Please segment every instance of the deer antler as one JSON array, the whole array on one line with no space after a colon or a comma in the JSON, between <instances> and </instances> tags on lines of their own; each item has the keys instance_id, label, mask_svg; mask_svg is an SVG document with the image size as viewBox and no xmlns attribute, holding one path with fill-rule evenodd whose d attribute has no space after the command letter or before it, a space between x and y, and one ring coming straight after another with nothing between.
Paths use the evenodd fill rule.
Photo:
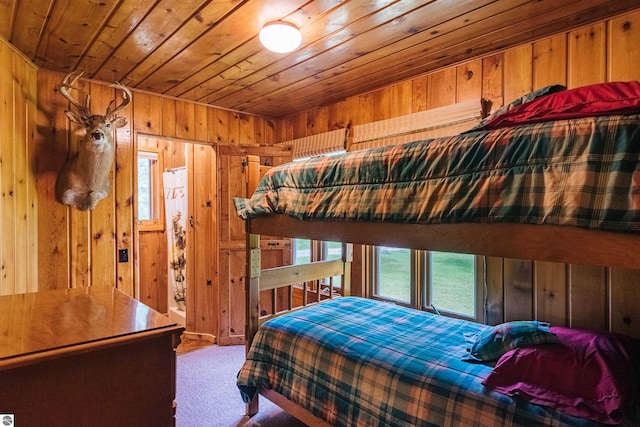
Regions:
<instances>
[{"instance_id":1,"label":"deer antler","mask_svg":"<svg viewBox=\"0 0 640 427\"><path fill-rule=\"evenodd\" d=\"M91 96L87 95L83 104L73 98L70 93L70 89L78 89L74 86L77 81L84 73L84 71L76 72L78 71L67 74L64 78L61 83L56 86L60 94L70 102L74 106L77 108L82 118L90 117L89 103L90 97Z\"/></svg>"},{"instance_id":2,"label":"deer antler","mask_svg":"<svg viewBox=\"0 0 640 427\"><path fill-rule=\"evenodd\" d=\"M124 108L131 102L132 96L131 91L125 86L118 82L114 83L109 86L123 91L123 100L121 104L114 108L113 106L115 103L115 99L111 101L108 107L106 112L106 116L115 117L116 114Z\"/></svg>"}]
</instances>

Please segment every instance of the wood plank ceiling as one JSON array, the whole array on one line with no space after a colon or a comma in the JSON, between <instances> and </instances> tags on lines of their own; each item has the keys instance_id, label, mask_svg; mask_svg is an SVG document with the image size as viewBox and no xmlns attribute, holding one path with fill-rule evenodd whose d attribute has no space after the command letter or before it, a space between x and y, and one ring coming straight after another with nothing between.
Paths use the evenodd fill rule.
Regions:
<instances>
[{"instance_id":1,"label":"wood plank ceiling","mask_svg":"<svg viewBox=\"0 0 640 427\"><path fill-rule=\"evenodd\" d=\"M592 22L638 7L638 0L437 0L433 1L389 0L147 0L2 0L0 4L0 35L9 41L41 68L63 72L79 69L86 70L85 76L107 82L120 81L131 87L269 117L280 117L362 93L445 66ZM303 46L289 54L273 54L260 45L257 34L263 25L271 20L285 20L297 25L303 33Z\"/></svg>"}]
</instances>

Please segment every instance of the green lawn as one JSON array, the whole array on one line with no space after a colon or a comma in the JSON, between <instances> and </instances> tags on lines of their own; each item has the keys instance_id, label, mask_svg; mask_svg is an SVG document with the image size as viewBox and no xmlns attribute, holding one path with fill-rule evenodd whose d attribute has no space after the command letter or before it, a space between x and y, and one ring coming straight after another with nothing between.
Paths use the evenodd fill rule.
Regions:
<instances>
[{"instance_id":1,"label":"green lawn","mask_svg":"<svg viewBox=\"0 0 640 427\"><path fill-rule=\"evenodd\" d=\"M474 299L475 280L474 255L437 252L431 252L432 274L432 282L433 302L436 308L474 316Z\"/></svg>"},{"instance_id":2,"label":"green lawn","mask_svg":"<svg viewBox=\"0 0 640 427\"><path fill-rule=\"evenodd\" d=\"M411 276L410 269L411 265L410 256L410 250L405 249L385 248L381 247L379 250L379 270L380 274L378 294L384 297L388 297L406 302L411 302L411 294L410 284Z\"/></svg>"}]
</instances>

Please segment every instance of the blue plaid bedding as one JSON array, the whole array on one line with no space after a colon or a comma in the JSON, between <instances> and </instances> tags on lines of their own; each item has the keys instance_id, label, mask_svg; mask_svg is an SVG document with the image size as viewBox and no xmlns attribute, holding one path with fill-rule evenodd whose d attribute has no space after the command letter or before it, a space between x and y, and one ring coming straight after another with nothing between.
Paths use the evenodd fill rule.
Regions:
<instances>
[{"instance_id":1,"label":"blue plaid bedding","mask_svg":"<svg viewBox=\"0 0 640 427\"><path fill-rule=\"evenodd\" d=\"M640 232L640 115L590 117L471 132L455 136L354 152L338 156L291 163L272 168L263 178L251 199L235 199L237 214L244 219L274 213L283 213L302 219L378 221L421 223L498 222L568 225L594 229Z\"/></svg>"},{"instance_id":2,"label":"blue plaid bedding","mask_svg":"<svg viewBox=\"0 0 640 427\"><path fill-rule=\"evenodd\" d=\"M386 303L357 297L343 297L266 321L259 330L245 362L238 375L237 384L246 403L254 398L258 388L272 389L332 425L343 426L594 426L593 422L574 418L548 408L513 399L485 388L481 383L493 367L460 360L466 351L464 332L479 333L489 326L431 314Z\"/></svg>"}]
</instances>

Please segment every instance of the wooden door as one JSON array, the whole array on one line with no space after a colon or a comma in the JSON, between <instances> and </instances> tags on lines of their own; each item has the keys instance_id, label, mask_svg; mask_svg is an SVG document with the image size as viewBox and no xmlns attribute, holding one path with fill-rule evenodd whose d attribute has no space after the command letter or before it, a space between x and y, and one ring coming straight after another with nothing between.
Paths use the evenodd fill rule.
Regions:
<instances>
[{"instance_id":1,"label":"wooden door","mask_svg":"<svg viewBox=\"0 0 640 427\"><path fill-rule=\"evenodd\" d=\"M187 290L186 327L187 331L205 335L215 336L218 328L218 270L217 255L218 251L217 226L217 156L214 146L202 144L190 144L188 148L189 196L189 219L187 249Z\"/></svg>"},{"instance_id":2,"label":"wooden door","mask_svg":"<svg viewBox=\"0 0 640 427\"><path fill-rule=\"evenodd\" d=\"M245 314L246 244L245 223L237 216L233 202L234 197L248 197L246 163L248 154L261 155L261 163L278 164L290 160L290 151L277 148L253 146L220 146L218 159L220 212L219 231L219 315L218 344L223 345L244 344ZM291 262L291 246L288 241L272 240L267 239L262 242L263 254L263 269L287 264ZM270 294L261 300L261 309L273 310Z\"/></svg>"}]
</instances>

